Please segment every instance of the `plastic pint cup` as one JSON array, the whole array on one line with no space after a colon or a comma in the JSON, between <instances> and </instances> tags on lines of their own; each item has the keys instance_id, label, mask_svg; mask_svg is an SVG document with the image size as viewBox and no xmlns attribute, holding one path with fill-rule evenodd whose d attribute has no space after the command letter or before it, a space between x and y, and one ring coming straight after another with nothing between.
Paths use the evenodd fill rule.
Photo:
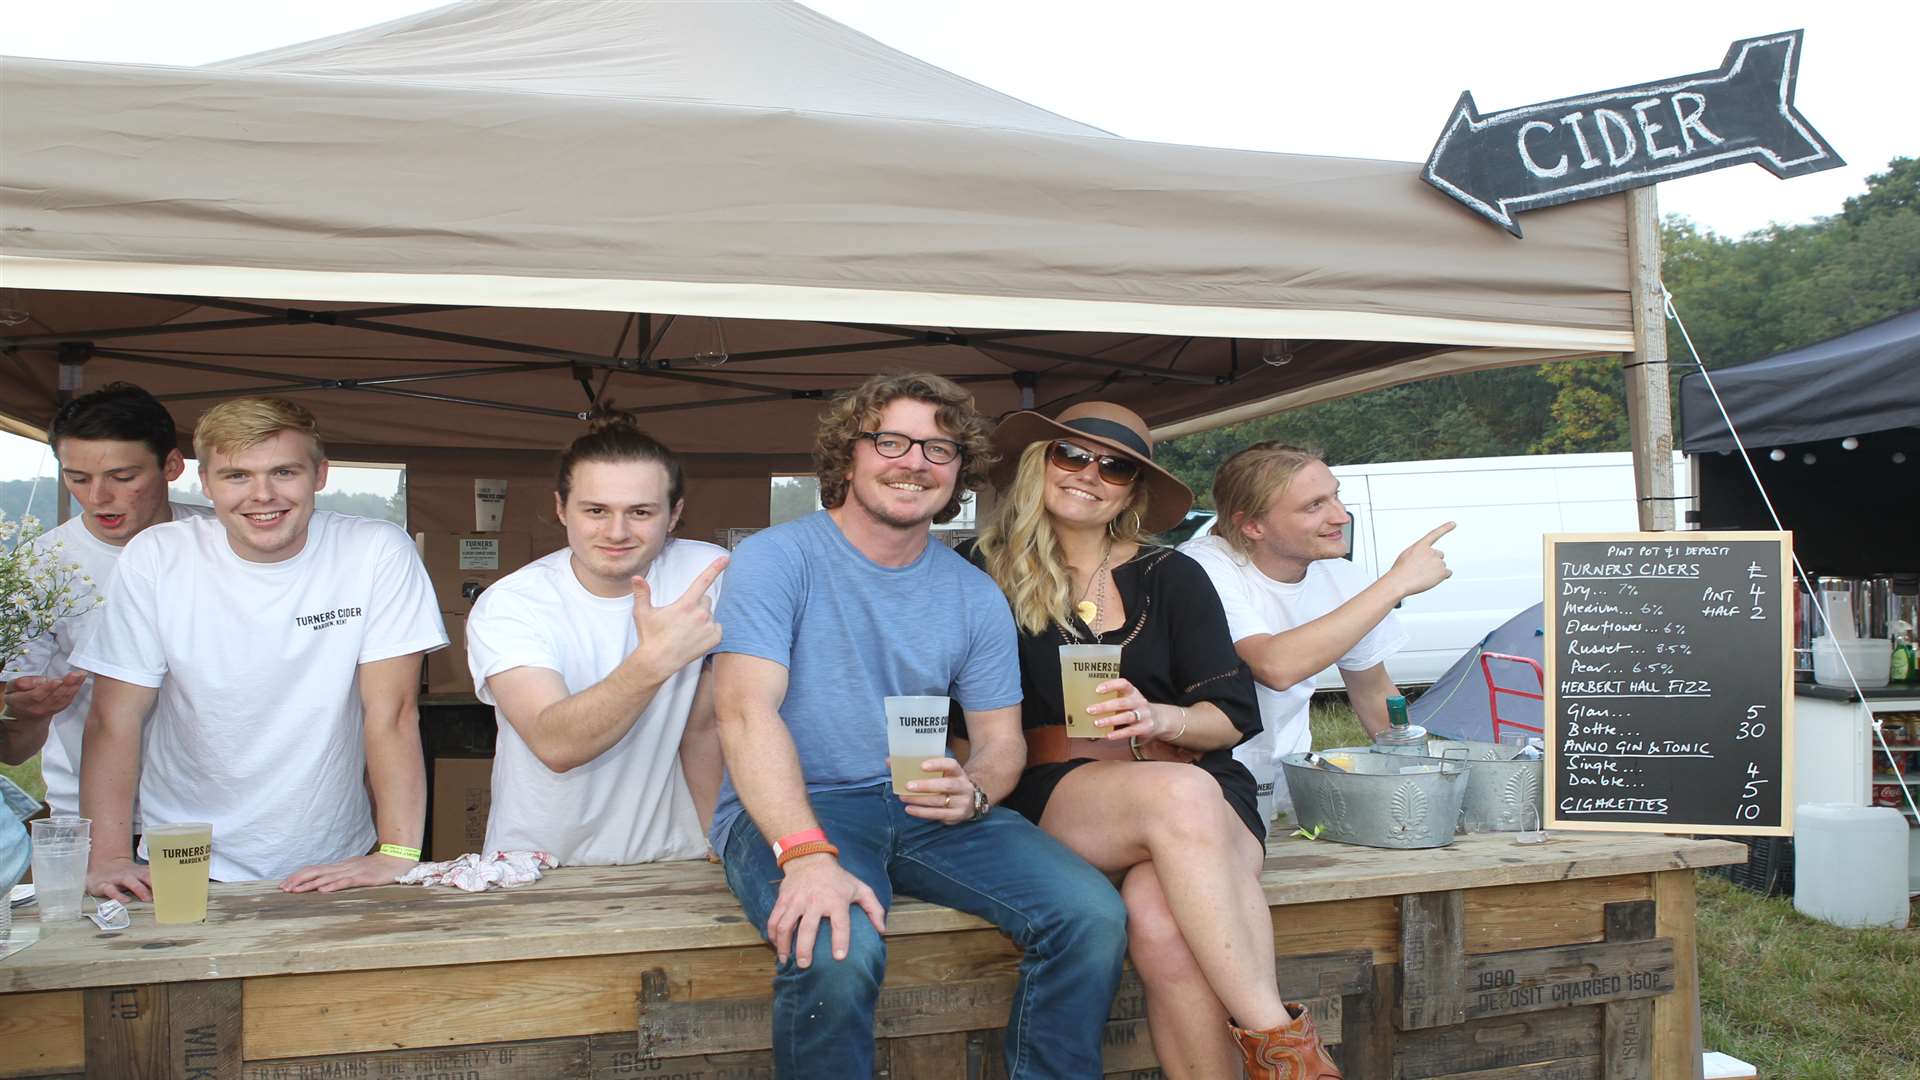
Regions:
<instances>
[{"instance_id":1,"label":"plastic pint cup","mask_svg":"<svg viewBox=\"0 0 1920 1080\"><path fill-rule=\"evenodd\" d=\"M475 495L476 523L475 532L495 532L502 528L507 492L507 481L500 479L476 479L474 483Z\"/></svg>"},{"instance_id":2,"label":"plastic pint cup","mask_svg":"<svg viewBox=\"0 0 1920 1080\"><path fill-rule=\"evenodd\" d=\"M948 756L946 739L951 699L944 696L889 696L884 699L887 716L888 751L891 767L893 792L898 795L912 794L905 787L909 781L939 778L940 774L923 771L920 764L928 759Z\"/></svg>"},{"instance_id":3,"label":"plastic pint cup","mask_svg":"<svg viewBox=\"0 0 1920 1080\"><path fill-rule=\"evenodd\" d=\"M1085 711L1093 704L1117 697L1117 693L1100 694L1096 689L1100 684L1120 677L1121 646L1100 644L1062 645L1059 650L1065 717L1068 735L1072 737L1093 738L1103 737L1108 730L1094 726L1095 717Z\"/></svg>"},{"instance_id":4,"label":"plastic pint cup","mask_svg":"<svg viewBox=\"0 0 1920 1080\"><path fill-rule=\"evenodd\" d=\"M208 899L212 828L209 823L181 823L149 826L144 835L148 850L156 923L163 924L197 923L205 920Z\"/></svg>"},{"instance_id":5,"label":"plastic pint cup","mask_svg":"<svg viewBox=\"0 0 1920 1080\"><path fill-rule=\"evenodd\" d=\"M51 929L80 918L90 851L90 819L70 816L58 816L31 822L31 861L42 926Z\"/></svg>"}]
</instances>

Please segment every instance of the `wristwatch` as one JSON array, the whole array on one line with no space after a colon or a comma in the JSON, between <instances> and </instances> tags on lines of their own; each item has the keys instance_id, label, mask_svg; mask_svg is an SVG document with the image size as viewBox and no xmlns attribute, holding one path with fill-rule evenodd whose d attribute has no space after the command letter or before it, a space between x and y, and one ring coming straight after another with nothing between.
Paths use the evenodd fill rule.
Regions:
<instances>
[{"instance_id":1,"label":"wristwatch","mask_svg":"<svg viewBox=\"0 0 1920 1080\"><path fill-rule=\"evenodd\" d=\"M991 808L990 799L978 784L973 783L972 812L967 821L977 821L987 816Z\"/></svg>"}]
</instances>

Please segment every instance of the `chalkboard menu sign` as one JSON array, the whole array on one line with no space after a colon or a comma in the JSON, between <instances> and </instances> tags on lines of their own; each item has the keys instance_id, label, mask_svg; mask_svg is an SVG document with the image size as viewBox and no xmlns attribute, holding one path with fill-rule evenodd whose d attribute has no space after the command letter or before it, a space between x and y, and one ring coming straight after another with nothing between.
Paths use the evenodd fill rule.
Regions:
<instances>
[{"instance_id":1,"label":"chalkboard menu sign","mask_svg":"<svg viewBox=\"0 0 1920 1080\"><path fill-rule=\"evenodd\" d=\"M1792 707L1790 534L1782 532L1662 532L1610 534L1556 534L1545 537L1546 800L1549 828L1788 836L1792 830Z\"/></svg>"}]
</instances>

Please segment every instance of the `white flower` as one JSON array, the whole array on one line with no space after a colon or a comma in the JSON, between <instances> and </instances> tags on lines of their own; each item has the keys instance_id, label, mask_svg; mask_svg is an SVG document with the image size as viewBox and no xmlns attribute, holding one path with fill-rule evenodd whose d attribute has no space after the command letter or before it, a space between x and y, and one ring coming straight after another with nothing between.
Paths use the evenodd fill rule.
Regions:
<instances>
[{"instance_id":1,"label":"white flower","mask_svg":"<svg viewBox=\"0 0 1920 1080\"><path fill-rule=\"evenodd\" d=\"M89 606L76 601L75 581L93 584L81 575L77 566L59 559L60 544L52 541L44 549L33 543L41 534L39 523L31 514L10 522L0 513L0 543L0 560L0 630L0 664L9 664L19 656L26 644L64 619L78 614Z\"/></svg>"}]
</instances>

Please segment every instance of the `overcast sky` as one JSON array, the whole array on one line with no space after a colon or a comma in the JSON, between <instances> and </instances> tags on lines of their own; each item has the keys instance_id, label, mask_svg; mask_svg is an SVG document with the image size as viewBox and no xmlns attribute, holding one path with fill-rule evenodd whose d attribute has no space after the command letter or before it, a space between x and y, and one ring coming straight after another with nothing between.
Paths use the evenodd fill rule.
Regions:
<instances>
[{"instance_id":1,"label":"overcast sky","mask_svg":"<svg viewBox=\"0 0 1920 1080\"><path fill-rule=\"evenodd\" d=\"M1274 151L1415 161L1425 159L1461 91L1469 89L1484 112L1715 68L1735 39L1794 29L1806 30L1796 105L1850 165L1784 182L1749 164L1660 185L1659 206L1726 235L1833 214L1893 157L1920 155L1912 51L1920 36L1920 5L1849 0L1603 6L1564 4L1511 8L1357 1L1305 4L1271 0L807 0L810 6L886 44L1040 106L1130 138ZM198 64L349 30L440 5L413 0L0 0L0 48L9 54L96 61ZM0 438L0 478L24 475L33 464Z\"/></svg>"}]
</instances>

